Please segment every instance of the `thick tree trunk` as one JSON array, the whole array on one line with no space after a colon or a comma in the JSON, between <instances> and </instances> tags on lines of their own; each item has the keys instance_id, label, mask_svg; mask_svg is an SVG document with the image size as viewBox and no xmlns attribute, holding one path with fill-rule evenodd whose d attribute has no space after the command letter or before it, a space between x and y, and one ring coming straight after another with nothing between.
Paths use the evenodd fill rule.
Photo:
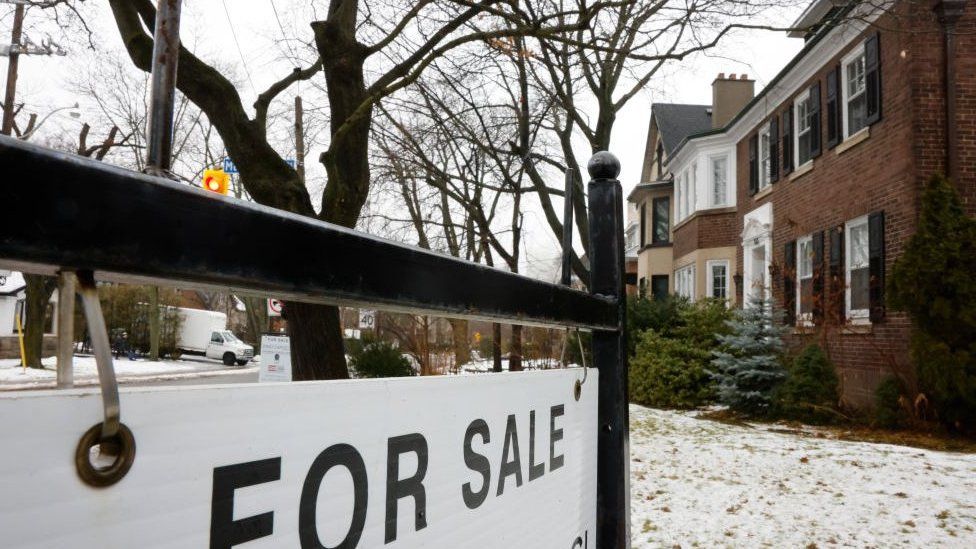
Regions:
<instances>
[{"instance_id":1,"label":"thick tree trunk","mask_svg":"<svg viewBox=\"0 0 976 549\"><path fill-rule=\"evenodd\" d=\"M511 334L509 356L509 371L523 371L522 358L522 325L512 325L511 330Z\"/></svg>"},{"instance_id":2,"label":"thick tree trunk","mask_svg":"<svg viewBox=\"0 0 976 549\"><path fill-rule=\"evenodd\" d=\"M468 321L457 319L449 319L452 331L452 340L454 351L455 370L459 370L462 366L470 361L471 353L470 342L468 336Z\"/></svg>"},{"instance_id":3,"label":"thick tree trunk","mask_svg":"<svg viewBox=\"0 0 976 549\"><path fill-rule=\"evenodd\" d=\"M291 339L293 381L333 379L348 379L349 375L345 359L344 346L341 336L341 326L337 307L298 302L286 302L285 313L287 317L288 334Z\"/></svg>"},{"instance_id":4,"label":"thick tree trunk","mask_svg":"<svg viewBox=\"0 0 976 549\"><path fill-rule=\"evenodd\" d=\"M252 297L244 297L242 300L245 306L246 324L248 335L252 342L255 350L255 354L260 354L261 336L268 328L267 305L265 299Z\"/></svg>"},{"instance_id":5,"label":"thick tree trunk","mask_svg":"<svg viewBox=\"0 0 976 549\"><path fill-rule=\"evenodd\" d=\"M502 358L501 341L502 337L501 330L501 325L498 323L492 323L492 347L493 369L494 372L502 372Z\"/></svg>"},{"instance_id":6,"label":"thick tree trunk","mask_svg":"<svg viewBox=\"0 0 976 549\"><path fill-rule=\"evenodd\" d=\"M57 286L56 279L52 277L37 275L25 274L26 290L26 304L24 332L24 338L26 361L26 366L33 368L43 368L41 361L43 350L43 340L47 307L53 293Z\"/></svg>"}]
</instances>

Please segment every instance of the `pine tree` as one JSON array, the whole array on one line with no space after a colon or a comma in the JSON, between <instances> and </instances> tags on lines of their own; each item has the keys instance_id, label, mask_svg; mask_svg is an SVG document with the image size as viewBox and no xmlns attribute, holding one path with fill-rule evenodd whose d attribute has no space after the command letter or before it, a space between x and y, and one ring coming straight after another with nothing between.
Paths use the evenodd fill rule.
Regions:
<instances>
[{"instance_id":1,"label":"pine tree","mask_svg":"<svg viewBox=\"0 0 976 549\"><path fill-rule=\"evenodd\" d=\"M732 333L717 336L722 350L714 352L712 375L717 384L717 394L719 402L736 411L755 416L766 415L769 410L774 391L786 377L786 372L781 363L780 356L783 349L782 328L775 323L772 303L760 297L750 297L749 306L736 312L735 319L726 322Z\"/></svg>"}]
</instances>

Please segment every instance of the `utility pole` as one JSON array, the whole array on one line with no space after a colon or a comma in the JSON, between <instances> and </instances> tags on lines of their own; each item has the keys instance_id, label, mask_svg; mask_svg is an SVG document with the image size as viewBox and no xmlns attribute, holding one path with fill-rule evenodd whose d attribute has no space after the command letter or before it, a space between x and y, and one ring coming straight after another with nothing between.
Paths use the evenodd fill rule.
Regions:
<instances>
[{"instance_id":1,"label":"utility pole","mask_svg":"<svg viewBox=\"0 0 976 549\"><path fill-rule=\"evenodd\" d=\"M296 152L296 169L300 180L304 185L305 181L305 149L304 136L303 113L303 105L301 96L295 96L295 130Z\"/></svg>"},{"instance_id":2,"label":"utility pole","mask_svg":"<svg viewBox=\"0 0 976 549\"><path fill-rule=\"evenodd\" d=\"M10 49L4 102L3 106L2 135L11 135L14 121L14 108L20 51L25 13L25 5L17 4L15 10Z\"/></svg>"},{"instance_id":3,"label":"utility pole","mask_svg":"<svg viewBox=\"0 0 976 549\"><path fill-rule=\"evenodd\" d=\"M151 74L151 97L149 110L147 164L146 172L156 176L169 177L171 165L175 94L175 90L180 43L179 31L182 0L160 0L157 6ZM155 286L151 287L150 305L150 360L158 360L160 339L159 296L159 288Z\"/></svg>"}]
</instances>

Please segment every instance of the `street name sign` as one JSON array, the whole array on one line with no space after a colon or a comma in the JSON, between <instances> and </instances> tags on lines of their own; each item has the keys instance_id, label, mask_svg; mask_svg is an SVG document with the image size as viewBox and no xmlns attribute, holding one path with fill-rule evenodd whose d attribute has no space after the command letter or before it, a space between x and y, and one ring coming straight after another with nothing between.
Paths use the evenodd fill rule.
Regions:
<instances>
[{"instance_id":1,"label":"street name sign","mask_svg":"<svg viewBox=\"0 0 976 549\"><path fill-rule=\"evenodd\" d=\"M571 549L595 547L598 371L590 371L577 400L573 391L583 372L572 369L487 375L160 388L126 388L121 391L121 417L136 439L135 459L127 475L114 485L93 489L78 479L73 458L81 434L101 420L102 400L97 388L0 394L0 434L4 443L0 458L0 547L132 548L230 547L242 544L249 549L290 547Z\"/></svg>"}]
</instances>

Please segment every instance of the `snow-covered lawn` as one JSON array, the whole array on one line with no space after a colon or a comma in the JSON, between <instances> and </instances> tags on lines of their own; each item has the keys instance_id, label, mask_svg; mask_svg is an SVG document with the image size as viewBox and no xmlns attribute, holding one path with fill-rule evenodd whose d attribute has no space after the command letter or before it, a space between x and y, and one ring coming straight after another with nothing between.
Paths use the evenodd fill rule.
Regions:
<instances>
[{"instance_id":1,"label":"snow-covered lawn","mask_svg":"<svg viewBox=\"0 0 976 549\"><path fill-rule=\"evenodd\" d=\"M843 441L773 432L769 425L741 426L693 418L694 414L655 410L631 405L632 540L634 548L695 547L976 547L976 455L921 450L899 446Z\"/></svg>"},{"instance_id":2,"label":"snow-covered lawn","mask_svg":"<svg viewBox=\"0 0 976 549\"><path fill-rule=\"evenodd\" d=\"M253 363L247 367L226 367L218 361L208 361L204 359L190 360L163 360L159 361L139 360L131 361L126 358L113 360L116 376L121 381L151 377L160 379L213 376L217 375L236 374L257 368ZM48 357L41 360L46 369L21 368L19 359L0 359L0 390L26 389L50 386L56 381L55 357ZM93 356L74 356L74 369L75 383L97 382L97 367Z\"/></svg>"}]
</instances>

